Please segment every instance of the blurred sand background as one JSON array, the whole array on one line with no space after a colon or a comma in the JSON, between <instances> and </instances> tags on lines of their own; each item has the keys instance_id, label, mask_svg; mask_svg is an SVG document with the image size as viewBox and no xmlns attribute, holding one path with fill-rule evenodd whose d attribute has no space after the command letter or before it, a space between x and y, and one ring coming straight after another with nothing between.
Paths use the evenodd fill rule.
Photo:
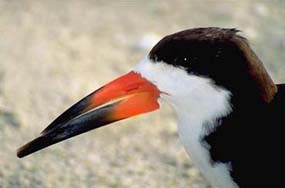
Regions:
<instances>
[{"instance_id":1,"label":"blurred sand background","mask_svg":"<svg viewBox=\"0 0 285 188\"><path fill-rule=\"evenodd\" d=\"M192 164L178 140L175 116L172 110L165 104L160 111L127 120L96 130L59 144L21 160L16 157L16 149L39 134L55 117L72 104L105 83L128 71L147 54L150 46L153 42L167 34L189 28L207 26L234 27L243 31L243 35L248 37L254 50L263 61L276 82L285 82L285 21L285 1L240 1L201 1L167 0L163 1L67 0L0 0L0 188L76 188L80 187L115 188L127 187L136 188L166 188L170 187L181 188L210 188Z\"/></svg>"}]
</instances>

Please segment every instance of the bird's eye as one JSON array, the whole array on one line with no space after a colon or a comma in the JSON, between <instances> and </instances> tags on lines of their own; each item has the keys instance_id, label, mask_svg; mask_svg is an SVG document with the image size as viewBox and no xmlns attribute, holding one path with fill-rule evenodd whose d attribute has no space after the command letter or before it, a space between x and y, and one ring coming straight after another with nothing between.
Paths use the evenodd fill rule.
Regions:
<instances>
[{"instance_id":1,"label":"bird's eye","mask_svg":"<svg viewBox=\"0 0 285 188\"><path fill-rule=\"evenodd\" d=\"M175 57L173 61L176 62L180 59L177 57L176 58Z\"/></svg>"}]
</instances>

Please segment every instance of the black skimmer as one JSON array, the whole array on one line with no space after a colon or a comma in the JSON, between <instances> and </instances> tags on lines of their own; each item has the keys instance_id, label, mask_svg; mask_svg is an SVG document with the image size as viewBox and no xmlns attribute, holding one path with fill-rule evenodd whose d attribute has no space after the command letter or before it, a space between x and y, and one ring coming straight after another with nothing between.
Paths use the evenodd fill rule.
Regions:
<instances>
[{"instance_id":1,"label":"black skimmer","mask_svg":"<svg viewBox=\"0 0 285 188\"><path fill-rule=\"evenodd\" d=\"M72 106L56 119L43 131L39 137L20 148L17 153L18 157L23 157L51 145L77 135L113 122L158 109L160 105L160 100L164 99L172 105L177 113L179 137L193 161L201 172L214 188L240 188L267 187L267 182L271 187L281 180L276 169L280 168L283 163L280 157L283 143L279 134L285 113L285 84L276 85L272 80L259 59L250 47L246 39L238 34L236 29L213 28L197 28L183 31L166 36L154 46L147 57L143 60L130 72L100 88Z\"/></svg>"}]
</instances>

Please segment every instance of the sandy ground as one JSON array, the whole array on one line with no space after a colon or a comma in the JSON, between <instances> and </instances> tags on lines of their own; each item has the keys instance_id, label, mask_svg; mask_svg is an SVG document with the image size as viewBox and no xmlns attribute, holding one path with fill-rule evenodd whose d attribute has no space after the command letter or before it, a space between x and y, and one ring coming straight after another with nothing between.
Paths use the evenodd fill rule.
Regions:
<instances>
[{"instance_id":1,"label":"sandy ground","mask_svg":"<svg viewBox=\"0 0 285 188\"><path fill-rule=\"evenodd\" d=\"M171 187L180 188L206 188L210 187L193 166L190 159L179 142L176 131L176 121L174 113L167 105L163 105L160 111L120 122L77 137L21 160L16 157L16 148L38 135L55 117L72 104L103 84L128 71L148 53L149 43L167 34L188 28L206 26L235 27L244 31L243 35L249 38L253 47L271 73L276 82L285 82L285 40L284 36L285 26L285 5L284 1L257 1L249 3L248 1L182 1L118 1L64 0L34 1L0 0L0 188L48 188L63 187L76 188L81 187L114 188L125 187L140 188L144 187L157 188Z\"/></svg>"}]
</instances>

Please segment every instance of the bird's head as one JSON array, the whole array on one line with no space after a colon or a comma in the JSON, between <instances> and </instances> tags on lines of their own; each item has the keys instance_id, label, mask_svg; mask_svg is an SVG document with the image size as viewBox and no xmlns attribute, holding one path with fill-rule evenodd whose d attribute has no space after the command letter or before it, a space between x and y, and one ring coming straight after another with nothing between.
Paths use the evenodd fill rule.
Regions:
<instances>
[{"instance_id":1,"label":"bird's head","mask_svg":"<svg viewBox=\"0 0 285 188\"><path fill-rule=\"evenodd\" d=\"M226 113L225 104L233 95L237 95L251 99L256 97L266 101L271 100L275 90L275 86L257 57L251 49L245 39L237 34L237 30L233 29L209 28L199 28L182 31L165 37L154 46L147 57L138 64L133 70L109 83L84 98L72 106L57 118L42 132L40 136L22 147L18 151L18 156L23 157L51 145L69 138L100 127L116 121L128 118L137 115L153 111L159 108L159 103L160 99L165 99L171 103L176 109L177 112L179 108L191 108L196 111L201 110L207 113Z\"/></svg>"}]
</instances>

